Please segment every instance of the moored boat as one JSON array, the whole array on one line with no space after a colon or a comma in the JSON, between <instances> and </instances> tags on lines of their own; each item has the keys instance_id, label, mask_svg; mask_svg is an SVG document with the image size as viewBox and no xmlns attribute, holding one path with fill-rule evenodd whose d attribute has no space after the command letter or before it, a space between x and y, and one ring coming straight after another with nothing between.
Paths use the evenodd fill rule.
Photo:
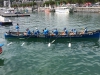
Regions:
<instances>
[{"instance_id":1,"label":"moored boat","mask_svg":"<svg viewBox=\"0 0 100 75\"><path fill-rule=\"evenodd\" d=\"M66 13L66 14L70 12L70 9L67 7L56 7L55 10L56 13Z\"/></svg>"},{"instance_id":2,"label":"moored boat","mask_svg":"<svg viewBox=\"0 0 100 75\"><path fill-rule=\"evenodd\" d=\"M4 26L7 25L12 25L12 21L10 19L0 16L0 25Z\"/></svg>"},{"instance_id":3,"label":"moored boat","mask_svg":"<svg viewBox=\"0 0 100 75\"><path fill-rule=\"evenodd\" d=\"M7 33L4 35L5 39L9 39L14 40L12 39L25 40L29 40L27 39L36 40L34 41L39 40L37 41L42 40L40 41L45 40L52 40L56 39L61 41L73 39L71 40L87 40L87 39L91 40L89 39L94 40L99 40L100 32L100 31L96 30L97 31L89 31L85 34L84 34L80 32L76 33L78 34L73 34L72 36L71 32L69 33L67 34L69 35L62 34L62 32L58 32L60 33L58 35L54 35L51 33L50 33L46 36L41 33L42 34L36 35L33 34L29 35L24 35L24 32L19 32L19 36L17 32L11 32L9 33L11 34Z\"/></svg>"}]
</instances>

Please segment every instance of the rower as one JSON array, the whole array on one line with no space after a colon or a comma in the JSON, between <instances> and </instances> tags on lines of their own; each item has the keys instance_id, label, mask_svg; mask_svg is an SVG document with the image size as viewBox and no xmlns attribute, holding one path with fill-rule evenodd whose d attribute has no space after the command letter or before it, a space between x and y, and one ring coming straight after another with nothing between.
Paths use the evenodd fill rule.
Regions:
<instances>
[{"instance_id":1,"label":"rower","mask_svg":"<svg viewBox=\"0 0 100 75\"><path fill-rule=\"evenodd\" d=\"M43 30L43 34L45 35L46 38L49 32L46 28Z\"/></svg>"},{"instance_id":2,"label":"rower","mask_svg":"<svg viewBox=\"0 0 100 75\"><path fill-rule=\"evenodd\" d=\"M84 31L84 34L88 33L87 32L87 26Z\"/></svg>"},{"instance_id":3,"label":"rower","mask_svg":"<svg viewBox=\"0 0 100 75\"><path fill-rule=\"evenodd\" d=\"M11 31L9 29L8 34L11 35Z\"/></svg>"},{"instance_id":4,"label":"rower","mask_svg":"<svg viewBox=\"0 0 100 75\"><path fill-rule=\"evenodd\" d=\"M8 33L7 31L4 35L6 35L4 36L8 35Z\"/></svg>"},{"instance_id":5,"label":"rower","mask_svg":"<svg viewBox=\"0 0 100 75\"><path fill-rule=\"evenodd\" d=\"M35 30L34 35L39 36L40 32L36 27L36 32Z\"/></svg>"},{"instance_id":6,"label":"rower","mask_svg":"<svg viewBox=\"0 0 100 75\"><path fill-rule=\"evenodd\" d=\"M56 28L54 31L53 29L53 34L56 35L58 35L58 30Z\"/></svg>"},{"instance_id":7,"label":"rower","mask_svg":"<svg viewBox=\"0 0 100 75\"><path fill-rule=\"evenodd\" d=\"M15 26L17 33L18 36L19 34L19 24L17 22L16 28Z\"/></svg>"},{"instance_id":8,"label":"rower","mask_svg":"<svg viewBox=\"0 0 100 75\"><path fill-rule=\"evenodd\" d=\"M65 35L68 35L68 32L66 28L64 28L64 31Z\"/></svg>"},{"instance_id":9,"label":"rower","mask_svg":"<svg viewBox=\"0 0 100 75\"><path fill-rule=\"evenodd\" d=\"M73 32L76 36L77 33L76 28L75 30L74 28Z\"/></svg>"},{"instance_id":10,"label":"rower","mask_svg":"<svg viewBox=\"0 0 100 75\"><path fill-rule=\"evenodd\" d=\"M74 29L71 29L70 34L70 35L74 35Z\"/></svg>"},{"instance_id":11,"label":"rower","mask_svg":"<svg viewBox=\"0 0 100 75\"><path fill-rule=\"evenodd\" d=\"M31 35L31 32L28 27L26 30L27 31L27 35Z\"/></svg>"}]
</instances>

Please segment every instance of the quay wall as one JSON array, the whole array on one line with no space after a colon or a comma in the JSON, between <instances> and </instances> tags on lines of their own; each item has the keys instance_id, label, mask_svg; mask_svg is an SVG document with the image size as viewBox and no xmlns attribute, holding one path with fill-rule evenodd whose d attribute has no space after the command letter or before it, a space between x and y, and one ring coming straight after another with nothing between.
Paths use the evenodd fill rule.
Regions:
<instances>
[{"instance_id":1,"label":"quay wall","mask_svg":"<svg viewBox=\"0 0 100 75\"><path fill-rule=\"evenodd\" d=\"M74 10L76 12L91 12L96 13L100 13L100 7L75 7Z\"/></svg>"}]
</instances>

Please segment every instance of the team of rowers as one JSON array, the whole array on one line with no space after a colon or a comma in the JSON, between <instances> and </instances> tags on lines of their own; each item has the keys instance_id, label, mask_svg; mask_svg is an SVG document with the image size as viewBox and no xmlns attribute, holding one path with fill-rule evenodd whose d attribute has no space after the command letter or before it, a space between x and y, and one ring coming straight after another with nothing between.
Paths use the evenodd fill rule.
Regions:
<instances>
[{"instance_id":1,"label":"team of rowers","mask_svg":"<svg viewBox=\"0 0 100 75\"><path fill-rule=\"evenodd\" d=\"M46 35L50 34L51 35L59 35L59 33L56 27L52 32L53 33L49 33L49 30L45 28L42 33L42 34L46 36ZM39 28L38 30L36 27L36 30L32 32L31 32L29 28L27 28L25 33L23 34L26 35L32 35L32 34L36 35L36 36L40 34ZM68 35L69 33L67 29L65 28L64 28L62 33L60 34L63 35ZM70 35L76 35L77 33L76 29L73 29L70 31ZM17 24L15 28L16 28L18 35L19 33L19 24ZM83 34L87 33L87 29L86 27L83 32L80 33Z\"/></svg>"}]
</instances>

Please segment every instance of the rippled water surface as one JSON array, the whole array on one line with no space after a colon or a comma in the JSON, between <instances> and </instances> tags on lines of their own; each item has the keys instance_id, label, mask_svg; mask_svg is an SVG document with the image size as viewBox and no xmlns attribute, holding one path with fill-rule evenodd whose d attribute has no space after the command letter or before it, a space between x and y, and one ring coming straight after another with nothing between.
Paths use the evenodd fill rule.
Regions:
<instances>
[{"instance_id":1,"label":"rippled water surface","mask_svg":"<svg viewBox=\"0 0 100 75\"><path fill-rule=\"evenodd\" d=\"M32 13L30 17L12 17L9 19L13 20L13 26L2 27L1 25L0 30L0 43L4 43L5 44L3 47L3 52L4 53L0 54L0 75L100 75L100 44L99 40L97 41L75 41L71 40L71 48L68 47L68 45L69 41L64 41L66 42L62 43L57 42L50 45L52 46L48 47L48 45L49 41L42 42L36 41L38 42L31 41L16 41L18 40L9 41L4 38L4 33L10 29L14 32L16 23L19 23L20 27L20 31L25 31L26 28L30 28L30 29L32 32L35 28L36 26L42 32L43 29L46 28L50 30L51 31L55 28L56 28L60 31L62 31L65 26L68 30L74 29L78 29L76 30L80 31L87 26L88 30L92 30L99 29L100 27L100 14L98 13L75 13L67 15L63 14L48 13L40 12L38 13ZM6 45L12 42L12 44L8 46ZM26 43L22 46L20 45L24 42Z\"/></svg>"}]
</instances>

